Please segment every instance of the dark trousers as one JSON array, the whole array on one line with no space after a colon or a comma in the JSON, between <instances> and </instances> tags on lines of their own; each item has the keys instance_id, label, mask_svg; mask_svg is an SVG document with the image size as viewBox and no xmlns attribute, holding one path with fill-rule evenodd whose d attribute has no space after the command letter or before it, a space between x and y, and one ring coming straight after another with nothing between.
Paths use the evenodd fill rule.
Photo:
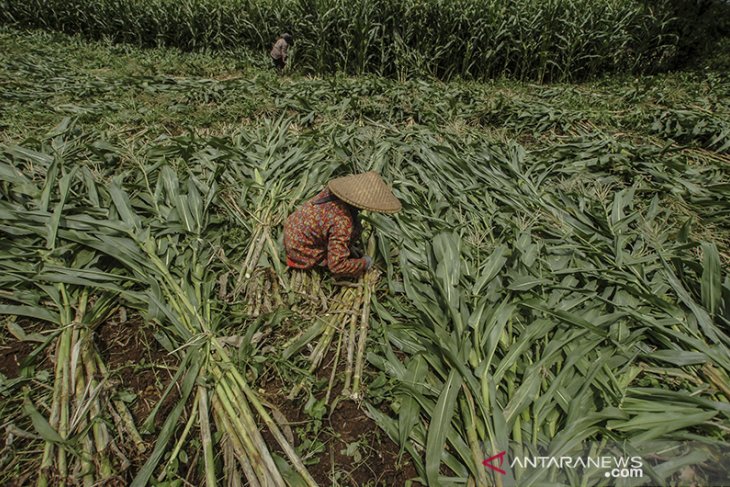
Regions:
<instances>
[{"instance_id":1,"label":"dark trousers","mask_svg":"<svg viewBox=\"0 0 730 487\"><path fill-rule=\"evenodd\" d=\"M285 65L285 61L283 59L279 58L272 58L272 64L275 69L280 72L284 69Z\"/></svg>"}]
</instances>

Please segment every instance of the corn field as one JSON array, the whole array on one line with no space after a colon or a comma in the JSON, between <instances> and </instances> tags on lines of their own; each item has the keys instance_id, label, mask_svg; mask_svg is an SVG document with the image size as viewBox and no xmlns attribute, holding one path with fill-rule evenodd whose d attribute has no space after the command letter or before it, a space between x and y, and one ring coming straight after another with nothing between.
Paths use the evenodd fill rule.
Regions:
<instances>
[{"instance_id":1,"label":"corn field","mask_svg":"<svg viewBox=\"0 0 730 487\"><path fill-rule=\"evenodd\" d=\"M730 478L730 253L730 120L728 75L713 73L580 85L448 84L375 78L283 79L266 72L255 77L161 72L158 67L181 62L173 55L4 29L0 34L0 104L0 344L15 355L0 368L0 482L7 485L400 485L412 480L413 485L721 485ZM325 273L287 271L282 243L282 219L335 176L370 170L381 172L404 206L398 215L365 214L362 250L375 258L375 269L356 282L338 282ZM601 470L576 471L561 479L519 467L502 476L481 463L499 452L571 456L588 442L600 453L619 443L646 459L642 481L608 484ZM364 465L378 454L358 440L336 443L347 425L334 419L351 410L358 413L347 421L379 428L379 450L403 468L399 473L347 470L345 461ZM149 330L144 347L156 353L122 363L117 357L135 350L136 329ZM216 71L213 59L184 69ZM101 58L122 57L113 69L100 68Z\"/></svg>"},{"instance_id":2,"label":"corn field","mask_svg":"<svg viewBox=\"0 0 730 487\"><path fill-rule=\"evenodd\" d=\"M673 64L682 41L676 33L681 19L674 18L667 2L646 3L633 0L600 0L501 1L491 0L427 1L359 0L355 2L339 0L291 0L284 2L228 0L127 0L117 1L61 0L25 1L5 0L0 11L0 22L19 26L44 28L144 46L171 46L187 50L244 48L260 52L268 49L279 33L291 30L296 40L292 63L295 68L310 73L326 74L337 71L355 74L371 73L400 78L428 75L443 79L487 79L497 77L537 80L578 80L609 72L655 72Z\"/></svg>"}]
</instances>

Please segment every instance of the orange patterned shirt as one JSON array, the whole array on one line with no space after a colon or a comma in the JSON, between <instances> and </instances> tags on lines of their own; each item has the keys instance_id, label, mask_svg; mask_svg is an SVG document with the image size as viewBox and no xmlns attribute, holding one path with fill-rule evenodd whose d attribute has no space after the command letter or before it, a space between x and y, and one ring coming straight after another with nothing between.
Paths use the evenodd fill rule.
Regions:
<instances>
[{"instance_id":1,"label":"orange patterned shirt","mask_svg":"<svg viewBox=\"0 0 730 487\"><path fill-rule=\"evenodd\" d=\"M350 244L357 241L362 231L357 214L351 207L333 195L329 189L325 189L312 199L306 202L288 217L284 225L284 243L288 266L299 269L309 269L318 265L327 266L334 275L356 277L365 272L367 264L365 258L351 258Z\"/></svg>"}]
</instances>

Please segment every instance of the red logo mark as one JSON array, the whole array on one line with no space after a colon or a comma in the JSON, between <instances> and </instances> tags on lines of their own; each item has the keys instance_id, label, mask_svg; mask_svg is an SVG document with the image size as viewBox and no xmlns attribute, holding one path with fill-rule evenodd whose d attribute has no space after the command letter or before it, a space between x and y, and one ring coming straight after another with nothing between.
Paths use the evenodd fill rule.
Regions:
<instances>
[{"instance_id":1,"label":"red logo mark","mask_svg":"<svg viewBox=\"0 0 730 487\"><path fill-rule=\"evenodd\" d=\"M504 462L504 457L507 451L503 451L493 456L488 458L483 461L483 465L503 475L506 475L506 471L500 468ZM498 460L498 466L493 465L492 463L494 460Z\"/></svg>"}]
</instances>

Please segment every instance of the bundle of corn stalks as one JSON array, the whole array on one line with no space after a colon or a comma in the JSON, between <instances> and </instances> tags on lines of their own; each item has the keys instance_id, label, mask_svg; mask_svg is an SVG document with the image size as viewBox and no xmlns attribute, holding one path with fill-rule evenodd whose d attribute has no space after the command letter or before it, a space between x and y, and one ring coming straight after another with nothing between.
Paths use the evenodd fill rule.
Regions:
<instances>
[{"instance_id":1,"label":"bundle of corn stalks","mask_svg":"<svg viewBox=\"0 0 730 487\"><path fill-rule=\"evenodd\" d=\"M89 486L111 481L119 473L128 467L129 461L115 439L104 418L111 417L119 430L142 454L146 449L129 411L121 400L111 398L107 371L93 343L93 329L114 311L116 298L109 295L102 296L90 304L88 289L74 291L62 283L52 288L55 299L60 297L58 316L59 333L57 337L54 358L55 378L49 419L44 418L33 403L26 399L25 409L46 441L37 485L80 485Z\"/></svg>"},{"instance_id":2,"label":"bundle of corn stalks","mask_svg":"<svg viewBox=\"0 0 730 487\"><path fill-rule=\"evenodd\" d=\"M290 268L288 271L288 289L290 294L288 304L300 314L314 318L320 311L328 309L328 297L322 282L323 278L321 273L316 269L306 271Z\"/></svg>"},{"instance_id":3,"label":"bundle of corn stalks","mask_svg":"<svg viewBox=\"0 0 730 487\"><path fill-rule=\"evenodd\" d=\"M258 190L259 196L253 204L255 212L245 212L238 205L232 195L226 195L225 202L233 214L241 223L245 225L247 218L252 223L252 230L245 259L241 266L233 294L237 299L242 293L250 302L253 294L258 292L263 280L256 281L257 273L260 268L259 263L264 253L271 255L272 265L279 265L278 250L271 236L272 228L280 225L287 213L287 206L282 204L282 198L278 196L282 185L280 181L265 186L257 169L254 190Z\"/></svg>"},{"instance_id":4,"label":"bundle of corn stalks","mask_svg":"<svg viewBox=\"0 0 730 487\"><path fill-rule=\"evenodd\" d=\"M311 326L292 338L284 345L282 355L284 359L288 359L315 340L319 339L308 357L310 375L319 369L323 361L330 351L334 338L338 336L334 353L325 403L329 403L343 349L346 357L342 395L357 400L362 398L360 389L370 318L370 300L379 276L378 269L371 269L358 279L357 284L340 283L340 287L335 296L327 300L320 285L319 274L313 271L293 271L292 276L292 288L305 296L316 297L308 303L315 309L308 311L312 315L318 315ZM306 382L306 378L300 381L290 392L289 399L293 399L300 393ZM367 252L372 258L376 254L375 237L370 235ZM318 303L317 297L323 297Z\"/></svg>"},{"instance_id":5,"label":"bundle of corn stalks","mask_svg":"<svg viewBox=\"0 0 730 487\"><path fill-rule=\"evenodd\" d=\"M231 293L227 292L229 276L222 277L221 293L226 295L230 302L243 300L250 315L254 317L271 312L283 304L282 293L291 289L284 278L285 268L282 262L282 249L274 232L280 231L284 219L301 200L304 195L320 190L330 173L314 170L299 177L303 161L300 152L290 149L289 130L290 122L282 118L278 122L270 124L265 134L267 144L254 155L248 153L245 160L233 159L222 176L226 188L221 193L221 202L236 225L247 232L243 252L238 255L238 249L226 256L229 261L243 260L239 263L229 264L230 272L234 279ZM250 166L251 161L257 165L253 170Z\"/></svg>"}]
</instances>

